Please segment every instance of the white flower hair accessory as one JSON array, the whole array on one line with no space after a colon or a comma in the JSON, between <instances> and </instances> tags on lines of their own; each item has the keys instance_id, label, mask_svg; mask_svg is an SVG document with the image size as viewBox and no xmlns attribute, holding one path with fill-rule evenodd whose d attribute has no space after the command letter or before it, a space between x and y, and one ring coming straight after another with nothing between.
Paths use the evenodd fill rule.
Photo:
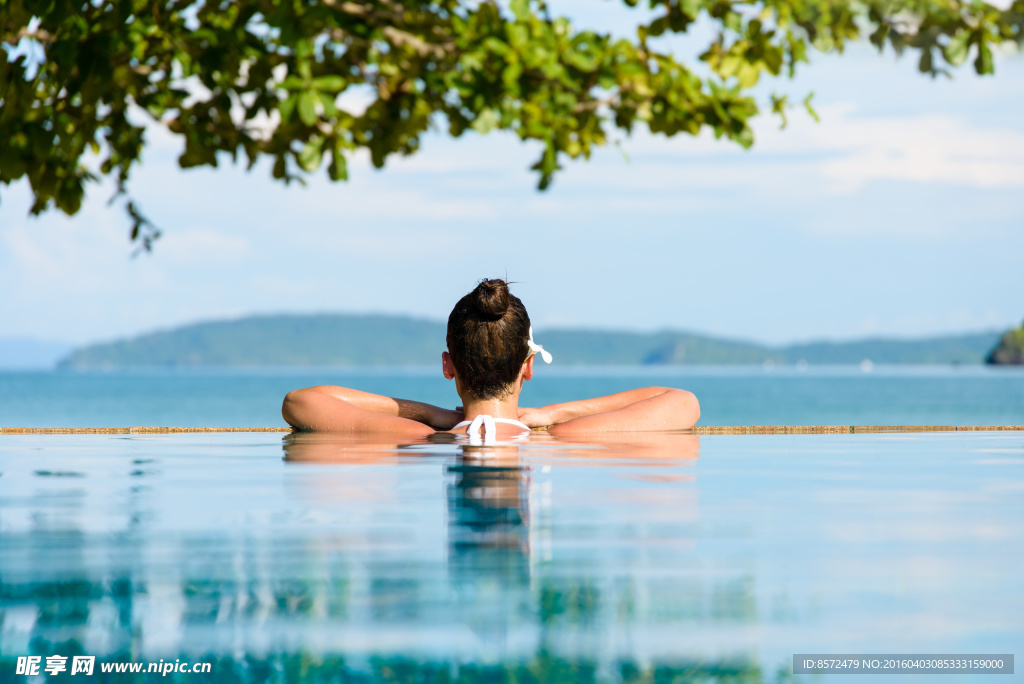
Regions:
<instances>
[{"instance_id":1,"label":"white flower hair accessory","mask_svg":"<svg viewBox=\"0 0 1024 684\"><path fill-rule=\"evenodd\" d=\"M552 362L553 358L551 354L545 350L542 346L535 343L533 338L532 325L529 329L529 338L527 342L530 351L530 355L538 354L539 353L545 362L549 364Z\"/></svg>"}]
</instances>

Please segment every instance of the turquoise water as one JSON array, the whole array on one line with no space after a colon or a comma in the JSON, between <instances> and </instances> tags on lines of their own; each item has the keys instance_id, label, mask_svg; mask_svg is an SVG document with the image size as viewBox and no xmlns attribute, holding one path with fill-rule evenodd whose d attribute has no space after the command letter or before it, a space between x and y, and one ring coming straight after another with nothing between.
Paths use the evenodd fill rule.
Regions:
<instances>
[{"instance_id":1,"label":"turquoise water","mask_svg":"<svg viewBox=\"0 0 1024 684\"><path fill-rule=\"evenodd\" d=\"M1024 433L986 433L759 436L650 435L577 445L541 435L517 450L492 450L490 460L450 443L389 444L320 435L226 434L120 436L0 435L0 681L26 681L14 675L17 656L91 654L101 662L210 661L210 675L168 675L176 681L277 682L854 682L857 676L790 676L793 653L1022 653L1024 605ZM948 674L942 682L980 680Z\"/></svg>"},{"instance_id":2,"label":"turquoise water","mask_svg":"<svg viewBox=\"0 0 1024 684\"><path fill-rule=\"evenodd\" d=\"M660 368L562 369L544 367L524 386L523 405L545 404L614 392L642 385L676 386L695 391L702 405L701 425L789 424L884 425L916 424L993 425L1024 424L1024 369L998 369L979 367L876 367L869 374L850 367L809 369L803 372L790 368ZM0 373L0 425L35 427L96 427L141 425L220 426L281 426L280 403L287 390L318 384L336 384L453 407L460 402L451 384L444 380L437 369L402 369L351 371L326 369L302 371L145 371L98 373Z\"/></svg>"}]
</instances>

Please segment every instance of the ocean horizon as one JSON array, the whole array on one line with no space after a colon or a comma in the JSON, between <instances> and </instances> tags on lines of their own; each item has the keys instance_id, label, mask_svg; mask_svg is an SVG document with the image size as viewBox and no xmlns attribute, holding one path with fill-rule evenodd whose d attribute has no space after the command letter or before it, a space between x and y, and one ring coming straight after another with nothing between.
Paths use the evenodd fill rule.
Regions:
<instances>
[{"instance_id":1,"label":"ocean horizon","mask_svg":"<svg viewBox=\"0 0 1024 684\"><path fill-rule=\"evenodd\" d=\"M1004 425L1024 423L1024 368L977 366L872 366L618 366L541 368L523 390L523 406L544 405L651 385L680 387L695 392L702 405L701 425ZM453 408L460 402L451 384L442 377L438 366L314 368L153 368L99 370L0 371L0 427L118 427L136 425L215 427L246 426L285 426L279 410L284 395L292 389L320 384L334 384Z\"/></svg>"}]
</instances>

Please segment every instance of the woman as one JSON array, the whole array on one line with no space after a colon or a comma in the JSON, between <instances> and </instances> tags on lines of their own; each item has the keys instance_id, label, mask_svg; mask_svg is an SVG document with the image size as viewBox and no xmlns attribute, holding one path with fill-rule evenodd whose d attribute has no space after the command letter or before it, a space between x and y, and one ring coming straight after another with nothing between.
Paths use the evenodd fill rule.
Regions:
<instances>
[{"instance_id":1,"label":"woman","mask_svg":"<svg viewBox=\"0 0 1024 684\"><path fill-rule=\"evenodd\" d=\"M419 402L381 396L337 386L320 386L292 391L285 398L282 411L285 420L297 430L361 433L388 433L405 438L421 438L440 431L467 434L486 443L528 435L531 428L548 426L552 435L576 435L599 432L673 430L692 428L701 414L694 394L675 388L647 387L595 398L535 408L519 407L519 398L524 382L532 378L535 354L539 352L548 363L552 357L533 341L529 317L521 301L510 293L504 280L485 280L458 302L449 316L447 330L447 351L442 353L443 376L453 381L463 403L459 410L449 410Z\"/></svg>"}]
</instances>

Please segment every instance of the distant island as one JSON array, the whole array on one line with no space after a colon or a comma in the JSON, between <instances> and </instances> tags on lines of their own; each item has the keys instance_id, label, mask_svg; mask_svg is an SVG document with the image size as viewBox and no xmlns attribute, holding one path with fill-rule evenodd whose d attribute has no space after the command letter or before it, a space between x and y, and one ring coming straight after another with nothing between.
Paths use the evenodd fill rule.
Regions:
<instances>
[{"instance_id":1,"label":"distant island","mask_svg":"<svg viewBox=\"0 0 1024 684\"><path fill-rule=\"evenodd\" d=\"M90 345L75 350L58 363L64 369L93 369L135 367L346 367L425 366L438 364L445 338L445 323L402 316L325 314L321 315L262 315L233 320L199 323L122 340ZM876 364L981 364L1000 339L1000 331L912 340L869 339L847 342L817 342L776 347L673 330L651 333L553 328L536 331L535 339L553 353L559 366L641 365L858 364L867 359Z\"/></svg>"},{"instance_id":2,"label":"distant island","mask_svg":"<svg viewBox=\"0 0 1024 684\"><path fill-rule=\"evenodd\" d=\"M1006 332L1000 339L998 343L986 357L986 362L995 365L1024 365L1024 323L1019 328Z\"/></svg>"}]
</instances>

